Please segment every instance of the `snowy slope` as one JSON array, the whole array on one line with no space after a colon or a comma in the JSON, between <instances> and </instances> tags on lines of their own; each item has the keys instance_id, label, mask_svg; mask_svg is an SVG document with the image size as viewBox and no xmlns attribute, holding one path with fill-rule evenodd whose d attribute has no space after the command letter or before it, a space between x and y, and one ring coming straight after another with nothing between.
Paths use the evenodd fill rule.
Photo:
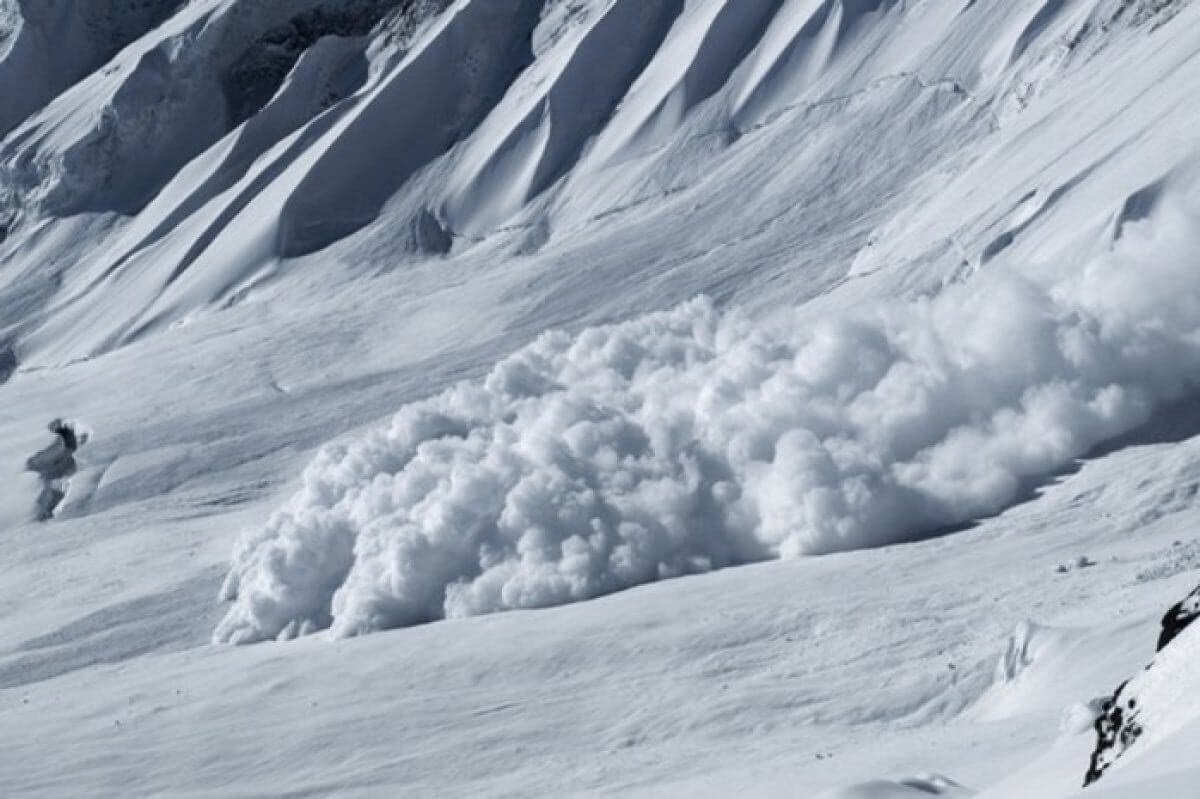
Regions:
<instances>
[{"instance_id":1,"label":"snowy slope","mask_svg":"<svg viewBox=\"0 0 1200 799\"><path fill-rule=\"evenodd\" d=\"M6 794L570 794L852 796L1074 794L1086 769L1091 705L1150 659L1156 618L1195 583L1195 384L1200 348L1197 247L1200 8L1184 0L214 0L45 4L0 0L0 529L6 544L0 602L0 785ZM1176 796L1170 756L1196 740L1188 723L1085 795ZM65 469L46 423L58 417L90 432ZM47 485L65 495L47 522L33 520ZM46 60L48 37L70 54Z\"/></svg>"},{"instance_id":2,"label":"snowy slope","mask_svg":"<svg viewBox=\"0 0 1200 799\"><path fill-rule=\"evenodd\" d=\"M1098 796L1102 797L1187 796L1194 793L1197 772L1194 754L1198 741L1200 705L1197 701L1196 647L1200 637L1190 623L1197 617L1196 602L1200 589L1194 589L1165 615L1155 657L1144 669L1130 675L1101 705L1103 711L1095 723L1095 740L1084 781L1086 790L1076 793L1069 790L1079 777L1067 766L1075 758L1060 751L1044 756L1041 761L982 794L986 796ZM1167 618L1180 620L1183 627L1168 630Z\"/></svg>"},{"instance_id":3,"label":"snowy slope","mask_svg":"<svg viewBox=\"0 0 1200 799\"><path fill-rule=\"evenodd\" d=\"M474 618L333 642L316 638L239 648L201 647L25 682L8 661L3 750L20 769L10 783L16 793L172 793L275 795L280 793L566 795L720 796L738 788L763 796L802 796L868 780L941 773L970 788L983 788L1051 746L1068 705L1104 695L1151 658L1161 610L1189 590L1200 556L1194 537L1176 546L1176 536L1197 524L1197 510L1179 492L1200 475L1200 439L1139 445L1087 465L1038 499L968 532L914 545L779 562L656 584L579 605ZM116 632L97 618L27 642L22 655L29 664ZM1073 754L1052 761L1072 791L1080 786L1095 737L1078 722L1066 740ZM43 743L74 752L76 765L67 771ZM1097 565L1057 573L1084 554Z\"/></svg>"}]
</instances>

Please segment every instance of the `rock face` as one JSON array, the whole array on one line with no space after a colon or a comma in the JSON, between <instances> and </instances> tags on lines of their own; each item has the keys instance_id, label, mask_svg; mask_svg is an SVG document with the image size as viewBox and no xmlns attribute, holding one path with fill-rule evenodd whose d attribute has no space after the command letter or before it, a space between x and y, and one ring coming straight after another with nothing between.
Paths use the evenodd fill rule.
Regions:
<instances>
[{"instance_id":1,"label":"rock face","mask_svg":"<svg viewBox=\"0 0 1200 799\"><path fill-rule=\"evenodd\" d=\"M321 5L304 10L284 23L265 32L226 70L222 80L228 106L228 128L236 127L261 110L276 93L303 53L324 37L334 36L347 38L367 35L390 11L406 12L417 4L413 0L353 0L342 4Z\"/></svg>"},{"instance_id":2,"label":"rock face","mask_svg":"<svg viewBox=\"0 0 1200 799\"><path fill-rule=\"evenodd\" d=\"M91 63L34 97L27 90L8 92L17 98L32 97L25 105L0 108L0 218L106 212L137 214L182 168L260 111L274 98L307 52L312 60L330 55L316 45L324 40L355 40L359 50L367 48L366 34L387 19L388 31L414 26L417 13L430 14L437 10L410 0L298 0L290 4L258 0L226 0L207 9L191 5L117 54L103 50L103 70ZM302 102L293 97L288 124L277 121L269 144L274 144L358 87L365 80L337 80L340 64L327 64L323 69L300 69ZM0 52L0 96L5 96L5 80L13 74L41 74L47 71L27 65L15 50L6 57ZM45 140L47 128L73 131L53 144ZM312 71L334 73L329 80L313 79ZM261 124L244 138L265 137Z\"/></svg>"},{"instance_id":3,"label":"rock face","mask_svg":"<svg viewBox=\"0 0 1200 799\"><path fill-rule=\"evenodd\" d=\"M1085 787L1099 780L1119 758L1150 733L1162 737L1170 731L1159 727L1176 726L1175 717L1186 704L1176 701L1179 695L1187 692L1186 681L1179 678L1180 673L1188 673L1196 641L1196 635L1189 635L1185 641L1179 638L1200 614L1200 585L1187 596L1170 608L1163 618L1154 661L1142 673L1120 685L1111 698L1105 701L1094 726L1098 737L1084 780Z\"/></svg>"},{"instance_id":4,"label":"rock face","mask_svg":"<svg viewBox=\"0 0 1200 799\"><path fill-rule=\"evenodd\" d=\"M1129 681L1120 686L1111 698L1105 701L1101 713L1094 725L1097 735L1097 745L1093 751L1084 781L1085 787L1097 781L1114 762L1140 738L1144 731L1139 719L1139 710L1135 696L1127 696Z\"/></svg>"},{"instance_id":5,"label":"rock face","mask_svg":"<svg viewBox=\"0 0 1200 799\"><path fill-rule=\"evenodd\" d=\"M1157 644L1156 651L1161 651L1169 644L1200 615L1200 585L1184 599L1170 608L1162 619L1160 635Z\"/></svg>"}]
</instances>

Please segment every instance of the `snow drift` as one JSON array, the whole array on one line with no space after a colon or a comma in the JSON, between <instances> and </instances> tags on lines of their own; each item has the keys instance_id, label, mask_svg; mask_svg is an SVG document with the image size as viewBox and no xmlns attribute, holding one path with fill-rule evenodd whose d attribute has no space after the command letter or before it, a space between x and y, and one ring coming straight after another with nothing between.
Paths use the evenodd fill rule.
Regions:
<instances>
[{"instance_id":1,"label":"snow drift","mask_svg":"<svg viewBox=\"0 0 1200 799\"><path fill-rule=\"evenodd\" d=\"M402 408L388 428L321 452L304 475L302 489L259 530L242 537L222 592L233 604L214 634L218 642L248 642L330 627L339 637L451 617L577 601L654 580L769 558L818 554L916 539L1005 508L1036 480L1062 468L1096 444L1146 421L1156 405L1189 391L1200 366L1200 294L1193 278L1198 265L1190 212L1168 207L1151 221L1129 224L1112 251L1040 282L1004 272L984 273L931 299L887 302L821 319L758 324L699 299L671 311L572 335L552 331L500 363L485 378Z\"/></svg>"},{"instance_id":2,"label":"snow drift","mask_svg":"<svg viewBox=\"0 0 1200 799\"><path fill-rule=\"evenodd\" d=\"M950 797L950 799L973 796L974 792L941 775L924 775L896 781L888 780L876 780L820 793L815 799L928 799L928 797Z\"/></svg>"}]
</instances>

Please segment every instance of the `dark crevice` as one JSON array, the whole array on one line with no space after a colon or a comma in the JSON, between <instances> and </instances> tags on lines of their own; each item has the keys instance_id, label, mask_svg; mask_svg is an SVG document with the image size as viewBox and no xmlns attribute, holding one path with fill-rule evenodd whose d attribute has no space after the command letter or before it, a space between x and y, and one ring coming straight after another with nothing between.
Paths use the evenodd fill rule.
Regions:
<instances>
[{"instance_id":1,"label":"dark crevice","mask_svg":"<svg viewBox=\"0 0 1200 799\"><path fill-rule=\"evenodd\" d=\"M11 345L0 344L0 385L6 383L16 371L19 364L15 351Z\"/></svg>"}]
</instances>

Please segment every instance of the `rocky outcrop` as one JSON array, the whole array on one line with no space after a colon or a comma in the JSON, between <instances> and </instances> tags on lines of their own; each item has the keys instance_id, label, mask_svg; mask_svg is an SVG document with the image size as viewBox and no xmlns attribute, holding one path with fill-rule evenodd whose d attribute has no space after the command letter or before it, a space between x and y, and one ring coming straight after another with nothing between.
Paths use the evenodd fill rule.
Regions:
<instances>
[{"instance_id":1,"label":"rocky outcrop","mask_svg":"<svg viewBox=\"0 0 1200 799\"><path fill-rule=\"evenodd\" d=\"M1185 598L1170 608L1164 616L1161 623L1161 630L1157 645L1156 651L1161 651L1169 644L1200 615L1200 585Z\"/></svg>"},{"instance_id":2,"label":"rocky outcrop","mask_svg":"<svg viewBox=\"0 0 1200 799\"><path fill-rule=\"evenodd\" d=\"M1163 736L1177 723L1172 717L1178 704L1172 697L1187 689L1178 675L1192 663L1191 650L1184 652L1179 637L1200 614L1200 585L1188 595L1169 609L1162 619L1155 660L1140 674L1124 683L1103 703L1101 713L1094 723L1097 739L1084 780L1085 787L1098 780L1129 750L1151 732Z\"/></svg>"},{"instance_id":3,"label":"rocky outcrop","mask_svg":"<svg viewBox=\"0 0 1200 799\"><path fill-rule=\"evenodd\" d=\"M320 39L327 36L354 37L366 35L391 11L406 12L416 5L415 0L355 0L341 4L319 6L302 11L283 24L265 32L228 68L222 78L223 88L228 105L229 127L236 127L263 107L275 94L302 54Z\"/></svg>"}]
</instances>

